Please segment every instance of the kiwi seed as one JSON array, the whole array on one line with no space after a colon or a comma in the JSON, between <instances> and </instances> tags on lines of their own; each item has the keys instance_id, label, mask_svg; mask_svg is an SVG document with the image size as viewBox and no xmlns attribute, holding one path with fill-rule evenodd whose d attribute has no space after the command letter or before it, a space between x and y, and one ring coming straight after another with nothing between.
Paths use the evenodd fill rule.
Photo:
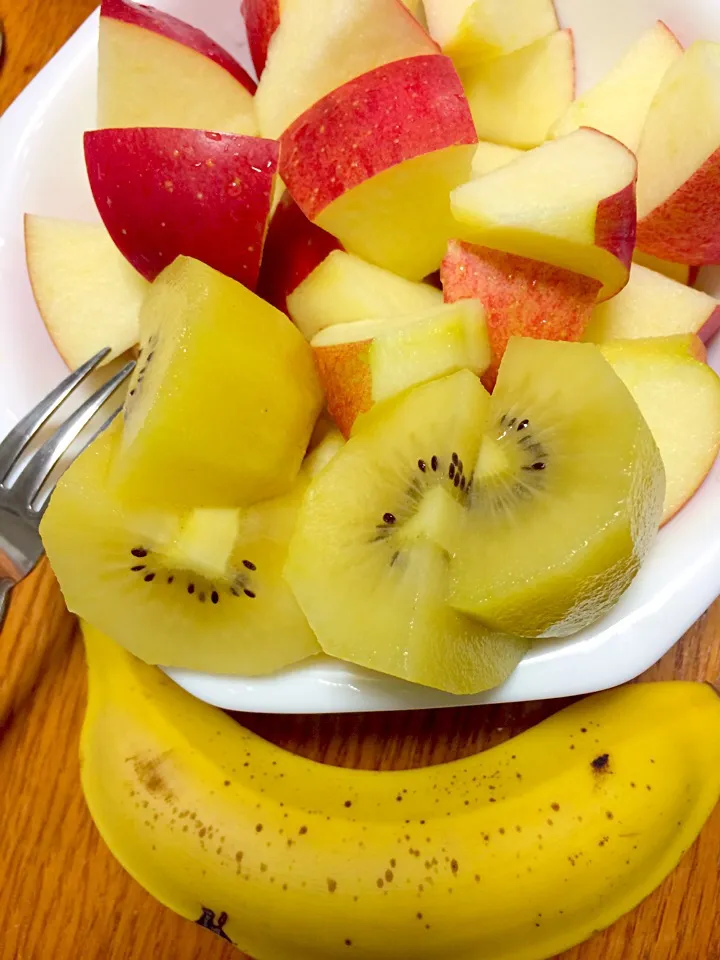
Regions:
<instances>
[{"instance_id":1,"label":"kiwi seed","mask_svg":"<svg viewBox=\"0 0 720 960\"><path fill-rule=\"evenodd\" d=\"M199 588L196 583L191 581L186 588L187 594L196 597L201 603L205 603L209 597L213 605L217 605L220 601L221 594L219 589L210 581L206 589ZM240 597L243 593L251 599L255 599L257 594L247 586L247 581L242 574L237 574L229 591L233 596ZM142 545L130 549L130 554L136 559L152 559L152 551ZM148 563L140 563L130 566L130 572L141 573L148 570ZM157 572L151 570L143 575L143 582L150 583L156 579ZM244 560L243 564L247 570L253 571L257 569L256 565L250 560ZM166 576L166 583L171 586L177 577L173 572Z\"/></svg>"}]
</instances>

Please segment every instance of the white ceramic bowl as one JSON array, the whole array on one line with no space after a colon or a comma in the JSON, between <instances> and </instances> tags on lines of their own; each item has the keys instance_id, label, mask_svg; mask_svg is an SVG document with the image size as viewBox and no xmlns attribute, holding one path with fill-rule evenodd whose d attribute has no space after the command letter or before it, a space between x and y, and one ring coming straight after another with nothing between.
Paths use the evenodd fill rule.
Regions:
<instances>
[{"instance_id":1,"label":"white ceramic bowl","mask_svg":"<svg viewBox=\"0 0 720 960\"><path fill-rule=\"evenodd\" d=\"M538 644L503 686L477 697L456 697L359 669L326 657L266 678L221 677L178 670L167 671L186 689L217 706L238 710L311 713L413 708L550 698L595 691L632 679L659 659L720 594L720 461L692 501L662 530L640 575L609 617L570 640ZM22 212L97 220L84 172L81 133L94 125L97 13L85 23L0 120L0 437L65 374L64 365L47 335L33 301L25 267L22 228ZM580 91L595 82L631 42L656 19L663 18L685 44L699 37L720 41L720 4L715 0L555 0L562 23L575 31ZM202 27L249 65L249 58L236 0L158 0L157 5ZM703 271L702 286L720 296L720 273L713 268ZM720 337L709 353L715 369L720 370Z\"/></svg>"}]
</instances>

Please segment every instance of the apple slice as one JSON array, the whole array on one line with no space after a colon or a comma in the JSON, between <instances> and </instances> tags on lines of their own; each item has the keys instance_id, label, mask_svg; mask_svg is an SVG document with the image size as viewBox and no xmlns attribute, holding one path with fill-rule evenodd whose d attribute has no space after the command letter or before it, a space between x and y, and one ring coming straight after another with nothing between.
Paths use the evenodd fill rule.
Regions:
<instances>
[{"instance_id":1,"label":"apple slice","mask_svg":"<svg viewBox=\"0 0 720 960\"><path fill-rule=\"evenodd\" d=\"M480 62L460 72L479 138L520 148L536 147L547 139L549 129L567 109L573 99L575 87L575 64L573 39L571 30L561 30L549 35L512 54Z\"/></svg>"},{"instance_id":2,"label":"apple slice","mask_svg":"<svg viewBox=\"0 0 720 960\"><path fill-rule=\"evenodd\" d=\"M490 350L482 306L479 302L467 300L455 305L442 304L429 314L403 319L366 320L335 325L322 330L311 342L316 364L325 393L328 411L346 438L359 415L368 411L371 407L421 383L448 375L462 369L469 369L480 376L490 363Z\"/></svg>"},{"instance_id":3,"label":"apple slice","mask_svg":"<svg viewBox=\"0 0 720 960\"><path fill-rule=\"evenodd\" d=\"M257 280L277 163L278 144L271 141L205 131L161 128L91 130L84 135L85 153L89 181L98 210L115 244L134 267L151 281L180 254L199 260L253 289Z\"/></svg>"},{"instance_id":4,"label":"apple slice","mask_svg":"<svg viewBox=\"0 0 720 960\"><path fill-rule=\"evenodd\" d=\"M643 127L653 98L664 76L671 65L681 57L683 49L677 38L663 22L658 20L655 25L645 32L630 48L625 55L602 80L573 103L552 128L550 136L561 137L581 127L592 127L618 139L633 151L637 151Z\"/></svg>"},{"instance_id":5,"label":"apple slice","mask_svg":"<svg viewBox=\"0 0 720 960\"><path fill-rule=\"evenodd\" d=\"M399 0L314 0L307 2L296 1L283 7L281 23L275 33L255 99L255 107L262 136L276 138L317 101L356 78L382 65L410 57L438 53L437 46Z\"/></svg>"},{"instance_id":6,"label":"apple slice","mask_svg":"<svg viewBox=\"0 0 720 960\"><path fill-rule=\"evenodd\" d=\"M342 248L336 238L308 220L288 192L284 191L271 217L265 241L257 288L258 295L284 312L288 313L287 298L296 289L332 251Z\"/></svg>"},{"instance_id":7,"label":"apple slice","mask_svg":"<svg viewBox=\"0 0 720 960\"><path fill-rule=\"evenodd\" d=\"M459 65L473 65L480 60L510 54L559 29L559 25L552 0L433 0L423 0L430 33L445 52Z\"/></svg>"},{"instance_id":8,"label":"apple slice","mask_svg":"<svg viewBox=\"0 0 720 960\"><path fill-rule=\"evenodd\" d=\"M449 192L469 177L477 138L472 117L458 76L449 58L436 54L424 57L416 56L382 66L333 91L299 118L280 138L280 175L300 207L311 220L338 238L346 250L409 279L420 280L438 268L448 241L456 229L450 210Z\"/></svg>"},{"instance_id":9,"label":"apple slice","mask_svg":"<svg viewBox=\"0 0 720 960\"><path fill-rule=\"evenodd\" d=\"M579 341L591 316L600 283L591 278L538 261L452 240L441 268L441 277L446 301L455 302L473 298L481 302L484 308L492 357L492 361L482 379L489 391L494 387L500 363L510 339L515 336L543 339Z\"/></svg>"},{"instance_id":10,"label":"apple slice","mask_svg":"<svg viewBox=\"0 0 720 960\"><path fill-rule=\"evenodd\" d=\"M238 62L203 32L164 12L126 0L102 0L99 35L98 102L98 127L160 126L198 128L250 135L258 133L253 103L255 84Z\"/></svg>"},{"instance_id":11,"label":"apple slice","mask_svg":"<svg viewBox=\"0 0 720 960\"><path fill-rule=\"evenodd\" d=\"M269 44L280 23L280 19L289 4L289 0L241 0L241 10L245 23L250 51L254 66L258 77L262 75L266 63ZM424 22L423 0L404 0L404 4L412 15L420 22Z\"/></svg>"},{"instance_id":12,"label":"apple slice","mask_svg":"<svg viewBox=\"0 0 720 960\"><path fill-rule=\"evenodd\" d=\"M662 524L671 519L696 491L710 470L720 450L720 378L708 365L695 357L703 355L703 346L697 338L684 336L618 341L601 345L600 349L631 392L650 428L662 456L666 475L666 492L663 511Z\"/></svg>"},{"instance_id":13,"label":"apple slice","mask_svg":"<svg viewBox=\"0 0 720 960\"><path fill-rule=\"evenodd\" d=\"M70 369L75 369L106 346L112 350L105 362L126 351L139 341L139 310L149 284L122 256L102 225L42 217L25 214L25 250L29 277L40 315L58 351Z\"/></svg>"},{"instance_id":14,"label":"apple slice","mask_svg":"<svg viewBox=\"0 0 720 960\"><path fill-rule=\"evenodd\" d=\"M507 165L519 157L523 155L523 151L516 148L484 141L479 141L472 162L472 177L479 177Z\"/></svg>"},{"instance_id":15,"label":"apple slice","mask_svg":"<svg viewBox=\"0 0 720 960\"><path fill-rule=\"evenodd\" d=\"M269 44L280 23L281 9L281 0L241 0L241 11L245 24L249 48L254 67L258 78L262 75L266 63Z\"/></svg>"},{"instance_id":16,"label":"apple slice","mask_svg":"<svg viewBox=\"0 0 720 960\"><path fill-rule=\"evenodd\" d=\"M649 111L638 150L638 217L637 244L642 251L670 261L700 265L720 262L720 53L720 43L697 42L667 71Z\"/></svg>"},{"instance_id":17,"label":"apple slice","mask_svg":"<svg viewBox=\"0 0 720 960\"><path fill-rule=\"evenodd\" d=\"M309 341L324 328L339 324L347 324L363 320L381 320L391 317L407 317L432 311L442 304L442 293L428 284L410 281L343 251L333 251L308 276L287 299L289 315Z\"/></svg>"},{"instance_id":18,"label":"apple slice","mask_svg":"<svg viewBox=\"0 0 720 960\"><path fill-rule=\"evenodd\" d=\"M633 261L638 264L663 275L678 282L686 285L690 283L691 267L687 265L664 260L642 252L636 248L633 255Z\"/></svg>"},{"instance_id":19,"label":"apple slice","mask_svg":"<svg viewBox=\"0 0 720 960\"><path fill-rule=\"evenodd\" d=\"M623 144L598 131L585 128L534 149L508 165L459 187L451 195L451 207L458 224L455 236L468 241L541 261L597 279L603 284L599 299L609 299L627 283L635 238L635 183L637 167L635 157Z\"/></svg>"},{"instance_id":20,"label":"apple slice","mask_svg":"<svg viewBox=\"0 0 720 960\"><path fill-rule=\"evenodd\" d=\"M696 334L706 342L720 329L720 305L716 299L700 291L690 288L638 264L632 264L628 285L615 297L597 305L584 336L585 341L600 343L612 340L671 336L677 334Z\"/></svg>"}]
</instances>

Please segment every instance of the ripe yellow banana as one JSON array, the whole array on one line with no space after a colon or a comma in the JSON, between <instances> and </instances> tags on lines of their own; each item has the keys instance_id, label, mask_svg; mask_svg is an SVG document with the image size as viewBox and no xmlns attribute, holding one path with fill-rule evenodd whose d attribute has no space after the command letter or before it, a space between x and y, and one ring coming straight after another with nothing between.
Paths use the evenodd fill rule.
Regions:
<instances>
[{"instance_id":1,"label":"ripe yellow banana","mask_svg":"<svg viewBox=\"0 0 720 960\"><path fill-rule=\"evenodd\" d=\"M690 683L638 685L587 698L515 739L469 759L409 772L352 771L309 762L261 740L218 710L201 703L103 637L86 628L90 681L88 711L82 738L83 786L93 818L114 855L149 892L178 913L214 928L258 960L385 960L544 960L593 934L632 908L662 882L694 839L720 796L720 699L710 686Z\"/></svg>"}]
</instances>

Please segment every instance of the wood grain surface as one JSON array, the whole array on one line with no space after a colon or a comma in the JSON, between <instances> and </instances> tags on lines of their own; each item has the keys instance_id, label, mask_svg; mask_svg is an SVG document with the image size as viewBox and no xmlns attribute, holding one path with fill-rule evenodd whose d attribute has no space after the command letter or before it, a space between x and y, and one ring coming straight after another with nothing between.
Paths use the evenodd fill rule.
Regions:
<instances>
[{"instance_id":1,"label":"wood grain surface","mask_svg":"<svg viewBox=\"0 0 720 960\"><path fill-rule=\"evenodd\" d=\"M85 671L74 622L64 609L54 578L45 563L15 593L0 643L0 960L236 960L241 955L209 933L179 918L151 899L115 862L93 828L80 791L77 749L85 696ZM333 763L374 768L406 767L455 758L488 747L540 720L563 704L552 702L397 714L314 717L246 716L243 721L262 735L309 757ZM586 944L564 954L562 960L720 960L720 929L715 921L720 901L720 808L674 874L640 908ZM5 59L0 76L0 112L91 11L95 0L0 0L0 15L6 31ZM720 675L720 602L643 679L708 679ZM398 948L398 960L412 960Z\"/></svg>"}]
</instances>

